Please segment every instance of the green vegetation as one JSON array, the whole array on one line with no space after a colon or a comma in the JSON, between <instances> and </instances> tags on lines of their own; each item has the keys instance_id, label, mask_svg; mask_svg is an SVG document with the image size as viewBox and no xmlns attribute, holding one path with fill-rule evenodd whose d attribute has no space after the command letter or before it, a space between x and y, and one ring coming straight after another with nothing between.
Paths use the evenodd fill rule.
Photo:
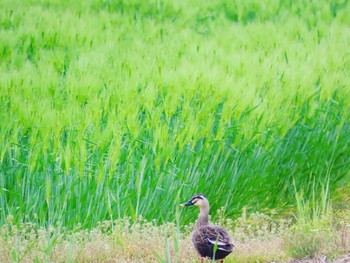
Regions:
<instances>
[{"instance_id":1,"label":"green vegetation","mask_svg":"<svg viewBox=\"0 0 350 263\"><path fill-rule=\"evenodd\" d=\"M0 5L0 226L5 224L9 214L15 224L34 221L38 227L95 228L98 222L119 220L128 217L135 221L141 216L158 224L173 222L183 225L193 221L196 211L181 214L176 204L198 192L207 195L214 210L225 207L225 217L234 219L239 217L243 208L249 213L260 210L280 217L292 213L309 222L325 213L330 202L335 209L349 209L350 187L350 61L349 0L293 1L218 1L140 1L105 0L75 1L16 1L4 0Z\"/></svg>"}]
</instances>

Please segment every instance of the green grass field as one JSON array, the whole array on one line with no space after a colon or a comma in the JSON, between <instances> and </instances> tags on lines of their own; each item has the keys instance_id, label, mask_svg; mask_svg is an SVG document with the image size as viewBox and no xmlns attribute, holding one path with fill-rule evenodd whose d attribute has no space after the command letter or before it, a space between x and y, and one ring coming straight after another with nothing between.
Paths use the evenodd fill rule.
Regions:
<instances>
[{"instance_id":1,"label":"green grass field","mask_svg":"<svg viewBox=\"0 0 350 263\"><path fill-rule=\"evenodd\" d=\"M178 204L196 193L204 193L210 200L213 211L223 207L226 218L237 219L245 208L248 213L260 211L279 217L320 215L330 205L338 209L349 209L350 191L350 15L350 4L348 0L290 1L189 1L93 0L87 1L33 0L17 1L4 0L0 5L0 227L10 215L14 223L33 222L42 227L63 226L68 229L96 227L98 222L125 218L155 220L157 224L172 222L183 225L191 223L197 215L195 210L179 211Z\"/></svg>"}]
</instances>

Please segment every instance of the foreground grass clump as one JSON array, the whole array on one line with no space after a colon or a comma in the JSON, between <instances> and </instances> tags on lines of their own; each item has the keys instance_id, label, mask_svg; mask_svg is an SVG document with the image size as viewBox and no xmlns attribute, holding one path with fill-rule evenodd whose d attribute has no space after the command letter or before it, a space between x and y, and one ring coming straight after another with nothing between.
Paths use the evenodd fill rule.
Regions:
<instances>
[{"instance_id":1,"label":"foreground grass clump","mask_svg":"<svg viewBox=\"0 0 350 263\"><path fill-rule=\"evenodd\" d=\"M97 227L90 230L84 230L78 229L74 231L69 231L60 227L52 227L46 229L32 223L27 223L17 226L10 223L3 225L1 230L0 249L0 261L3 262L165 262L169 259L173 261L180 256L184 258L180 262L192 262L196 260L189 255L195 253L191 245L185 236L179 233L174 224L166 224L158 227L154 222L148 222L140 218L138 222L131 224L129 220L117 220L113 222L107 221L97 224ZM179 249L186 249L180 253Z\"/></svg>"},{"instance_id":2,"label":"foreground grass clump","mask_svg":"<svg viewBox=\"0 0 350 263\"><path fill-rule=\"evenodd\" d=\"M312 258L323 255L326 255L331 258L334 258L342 254L349 253L350 241L350 218L349 213L339 213L336 215L330 213L324 215L320 218L316 218L311 221L306 222L304 221L300 221L287 230L284 240L285 246L289 255L293 258L301 259L304 258Z\"/></svg>"},{"instance_id":3,"label":"foreground grass clump","mask_svg":"<svg viewBox=\"0 0 350 263\"><path fill-rule=\"evenodd\" d=\"M95 229L69 231L60 227L52 227L45 229L33 223L26 223L16 227L8 217L8 223L2 226L0 241L0 262L180 262L199 262L191 241L191 227L185 227L181 230L174 224L169 223L160 226L140 218L135 224L126 219L99 223ZM326 257L330 260L340 258L349 252L350 238L350 212L334 213L317 221L306 223L294 222L290 220L276 220L269 216L259 213L241 217L236 221L220 218L220 224L224 223L233 236L236 249L225 261L230 262L288 262L291 258L302 259Z\"/></svg>"}]
</instances>

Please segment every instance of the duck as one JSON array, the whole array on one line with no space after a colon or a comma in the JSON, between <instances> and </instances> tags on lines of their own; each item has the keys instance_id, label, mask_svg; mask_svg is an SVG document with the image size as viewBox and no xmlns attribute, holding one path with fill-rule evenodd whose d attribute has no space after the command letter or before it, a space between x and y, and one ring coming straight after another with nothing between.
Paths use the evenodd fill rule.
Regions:
<instances>
[{"instance_id":1,"label":"duck","mask_svg":"<svg viewBox=\"0 0 350 263\"><path fill-rule=\"evenodd\" d=\"M200 212L193 231L192 236L192 242L194 246L200 257L200 262L203 263L205 258L217 260L221 263L223 263L224 258L234 251L234 245L228 232L223 227L210 224L209 221L209 210L210 208L208 199L202 194L195 194L190 200L185 203L180 204L181 207L196 206L200 208Z\"/></svg>"}]
</instances>

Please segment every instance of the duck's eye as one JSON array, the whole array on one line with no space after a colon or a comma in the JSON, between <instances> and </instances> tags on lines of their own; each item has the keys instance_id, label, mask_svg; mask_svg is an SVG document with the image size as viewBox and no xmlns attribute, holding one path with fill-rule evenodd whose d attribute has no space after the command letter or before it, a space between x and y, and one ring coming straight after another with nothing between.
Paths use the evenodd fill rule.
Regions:
<instances>
[{"instance_id":1,"label":"duck's eye","mask_svg":"<svg viewBox=\"0 0 350 263\"><path fill-rule=\"evenodd\" d=\"M199 200L196 198L191 201L194 203L195 203Z\"/></svg>"}]
</instances>

